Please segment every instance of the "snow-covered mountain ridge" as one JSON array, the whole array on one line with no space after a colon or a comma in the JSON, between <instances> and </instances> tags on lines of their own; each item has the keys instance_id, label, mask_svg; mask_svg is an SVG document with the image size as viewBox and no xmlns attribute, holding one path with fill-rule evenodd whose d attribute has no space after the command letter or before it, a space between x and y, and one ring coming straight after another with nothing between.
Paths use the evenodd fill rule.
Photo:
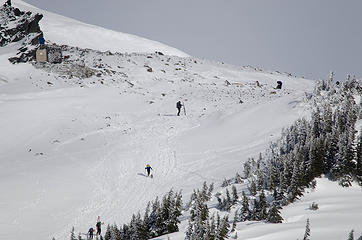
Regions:
<instances>
[{"instance_id":1,"label":"snow-covered mountain ridge","mask_svg":"<svg viewBox=\"0 0 362 240\"><path fill-rule=\"evenodd\" d=\"M166 54L184 57L188 56L186 53L158 42L150 40L129 34L117 32L100 27L84 23L62 16L36 8L20 0L12 0L13 5L24 11L28 11L40 13L43 15L43 21L40 22L40 27L44 34L46 40L61 45L67 45L93 49L103 51L122 52L126 52L130 53L135 52L153 53L156 51L160 51Z\"/></svg>"},{"instance_id":2,"label":"snow-covered mountain ridge","mask_svg":"<svg viewBox=\"0 0 362 240\"><path fill-rule=\"evenodd\" d=\"M244 161L264 150L270 142L278 137L282 129L301 116L309 116L310 110L305 92L311 93L314 85L313 81L274 72L266 72L258 69L238 67L190 57L175 49L146 40L135 41L134 37L88 25L34 8L21 1L12 2L25 11L40 12L45 16L39 23L46 39L61 46L65 58L62 64L41 64L33 62L12 65L7 59L16 53L20 43L14 43L0 48L0 162L0 189L7 193L0 196L0 210L3 215L0 225L0 239L52 239L67 239L72 226L84 233L92 225L99 214L106 224L128 222L132 214L144 209L147 202L171 189L182 190L186 200L194 188L199 188L203 181L221 183L223 179L234 175ZM179 100L184 102L187 115L176 116L175 103ZM153 166L154 179L144 178L143 168L148 163ZM282 90L274 89L277 81L283 81ZM108 42L101 38L109 35L116 38Z\"/></svg>"}]
</instances>

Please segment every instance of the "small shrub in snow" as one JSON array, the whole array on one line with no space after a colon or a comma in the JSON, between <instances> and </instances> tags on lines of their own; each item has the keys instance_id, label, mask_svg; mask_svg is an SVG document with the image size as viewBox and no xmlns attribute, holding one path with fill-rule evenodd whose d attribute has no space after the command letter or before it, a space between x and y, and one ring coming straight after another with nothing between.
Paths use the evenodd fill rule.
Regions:
<instances>
[{"instance_id":1,"label":"small shrub in snow","mask_svg":"<svg viewBox=\"0 0 362 240\"><path fill-rule=\"evenodd\" d=\"M310 205L309 209L312 210L318 210L319 208L318 204L314 202Z\"/></svg>"}]
</instances>

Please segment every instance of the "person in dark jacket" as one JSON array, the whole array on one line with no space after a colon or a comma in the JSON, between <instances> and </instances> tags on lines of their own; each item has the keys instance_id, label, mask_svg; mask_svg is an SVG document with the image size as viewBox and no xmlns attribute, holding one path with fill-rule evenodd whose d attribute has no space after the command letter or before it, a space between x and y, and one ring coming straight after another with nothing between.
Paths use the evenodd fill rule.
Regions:
<instances>
[{"instance_id":1,"label":"person in dark jacket","mask_svg":"<svg viewBox=\"0 0 362 240\"><path fill-rule=\"evenodd\" d=\"M101 236L101 227L102 223L100 219L100 216L98 216L96 225L97 233L96 231L96 236L99 236L97 235Z\"/></svg>"},{"instance_id":2,"label":"person in dark jacket","mask_svg":"<svg viewBox=\"0 0 362 240\"><path fill-rule=\"evenodd\" d=\"M176 105L176 106L178 110L177 116L180 116L181 107L183 106L181 102L182 101L178 101Z\"/></svg>"},{"instance_id":3,"label":"person in dark jacket","mask_svg":"<svg viewBox=\"0 0 362 240\"><path fill-rule=\"evenodd\" d=\"M146 176L150 176L150 172L152 169L152 168L148 163L145 168L147 170L147 174L149 174Z\"/></svg>"},{"instance_id":4,"label":"person in dark jacket","mask_svg":"<svg viewBox=\"0 0 362 240\"><path fill-rule=\"evenodd\" d=\"M89 239L93 239L93 235L94 229L91 227L88 232Z\"/></svg>"}]
</instances>

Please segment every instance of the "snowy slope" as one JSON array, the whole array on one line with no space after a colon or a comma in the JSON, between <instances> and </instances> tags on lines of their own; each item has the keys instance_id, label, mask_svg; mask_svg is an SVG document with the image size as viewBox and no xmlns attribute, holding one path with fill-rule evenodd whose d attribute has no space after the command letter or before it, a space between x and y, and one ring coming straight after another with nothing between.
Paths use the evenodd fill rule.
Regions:
<instances>
[{"instance_id":1,"label":"snowy slope","mask_svg":"<svg viewBox=\"0 0 362 240\"><path fill-rule=\"evenodd\" d=\"M237 68L209 62L199 63L186 67L186 71L167 70L167 78L157 76L165 73L156 70L164 67L162 60L167 60L167 55L157 62L154 55L152 61L154 72L150 73L145 70L144 63L150 58L138 56L122 56L137 63L130 68L122 62L123 70L136 85L132 87L122 82L106 86L99 83L99 78L93 76L78 88L77 79L63 79L28 65L12 65L3 78L9 80L0 87L1 117L0 123L1 129L1 188L10 194L1 197L1 210L7 220L1 223L2 237L9 239L18 239L25 234L31 234L35 239L66 236L73 225L84 232L93 223L95 216L101 215L106 223L121 223L127 221L133 213L144 208L146 203L172 188L183 189L185 197L205 180L219 182L224 178L234 174L241 162L265 148L270 140L278 136L281 128L303 114L303 103L304 89L298 89L298 81L305 81L306 86L312 87L312 83L306 80L289 78L264 73L236 70ZM181 97L185 102L188 115L177 118L175 114L175 102ZM274 94L270 93L275 82L280 77L285 81L286 89ZM154 169L155 179L145 178L143 169L146 163L150 163ZM243 85L225 86L224 78ZM264 86L260 90L253 82L257 78ZM186 75L196 76L192 81L184 81ZM109 83L112 77L104 76L104 83ZM239 103L240 96L245 103ZM171 59L177 63L180 59Z\"/></svg>"},{"instance_id":2,"label":"snowy slope","mask_svg":"<svg viewBox=\"0 0 362 240\"><path fill-rule=\"evenodd\" d=\"M147 202L173 188L182 190L186 200L194 188L199 188L204 181L219 183L226 177L233 176L241 167L242 162L264 150L270 141L277 138L283 128L302 116L308 116L309 111L304 92L310 92L314 85L313 81L255 69L238 67L189 57L177 50L148 40L135 41L135 36L128 42L126 34L112 32L43 11L45 17L40 23L46 39L61 44L96 49L87 50L65 46L63 54L70 57L67 61L59 65L23 64L11 65L7 59L17 50L17 43L0 49L0 188L5 194L0 195L0 239L21 239L26 235L30 239L67 239L72 226L83 232L95 224L96 217L100 215L105 224L128 222L132 214L144 209ZM175 103L181 99L186 105L187 116L176 117ZM91 77L83 79L74 76L76 70L86 68L95 73ZM151 179L144 176L144 167L148 162L153 168L155 177ZM114 54L94 50L138 52L133 54ZM115 42L99 41L106 31ZM18 7L35 10L31 6L19 1L15 1ZM277 80L283 81L283 90L274 89ZM141 53L159 51L175 56ZM123 45L118 39L127 40Z\"/></svg>"},{"instance_id":3,"label":"snowy slope","mask_svg":"<svg viewBox=\"0 0 362 240\"><path fill-rule=\"evenodd\" d=\"M347 239L349 233L353 228L355 239L362 235L361 221L362 205L361 201L362 195L361 187L356 185L348 188L344 188L340 186L336 182L332 182L325 178L319 178L317 181L317 186L315 190L310 190L299 200L285 207L281 210L281 214L284 219L283 223L279 224L246 221L238 224L236 230L238 239L253 240L261 240L266 239L270 240L287 239L303 239L307 218L310 222L311 234L310 239L314 240L333 239ZM154 239L161 240L165 240L169 238L175 240L183 240L187 226L186 222L184 222L179 233L174 233ZM317 203L320 209L314 211L309 209L312 203ZM233 232L232 236L236 235Z\"/></svg>"},{"instance_id":4,"label":"snowy slope","mask_svg":"<svg viewBox=\"0 0 362 240\"><path fill-rule=\"evenodd\" d=\"M122 52L139 52L154 53L155 51L159 51L169 55L185 57L189 55L177 49L165 45L156 41L153 41L133 35L124 33L117 32L100 27L84 23L36 8L20 0L13 0L13 5L19 9L41 13L45 16L41 22L40 26L44 34L45 39L51 42L54 42L60 45L64 44L84 48L89 48L103 51Z\"/></svg>"}]
</instances>

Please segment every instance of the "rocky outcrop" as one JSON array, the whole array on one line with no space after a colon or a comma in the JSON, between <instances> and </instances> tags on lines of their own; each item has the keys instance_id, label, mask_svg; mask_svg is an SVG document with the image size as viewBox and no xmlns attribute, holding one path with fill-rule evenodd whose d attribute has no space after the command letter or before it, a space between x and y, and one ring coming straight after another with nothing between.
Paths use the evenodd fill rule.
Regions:
<instances>
[{"instance_id":1,"label":"rocky outcrop","mask_svg":"<svg viewBox=\"0 0 362 240\"><path fill-rule=\"evenodd\" d=\"M21 42L21 46L19 47L18 52L15 56L9 59L12 63L26 62L34 59L34 55L36 46L38 42L38 37L43 37L43 33L40 28L39 23L43 16L42 14L21 11L20 9L12 7L11 0L7 0L4 5L0 7L0 48L14 42Z\"/></svg>"}]
</instances>

